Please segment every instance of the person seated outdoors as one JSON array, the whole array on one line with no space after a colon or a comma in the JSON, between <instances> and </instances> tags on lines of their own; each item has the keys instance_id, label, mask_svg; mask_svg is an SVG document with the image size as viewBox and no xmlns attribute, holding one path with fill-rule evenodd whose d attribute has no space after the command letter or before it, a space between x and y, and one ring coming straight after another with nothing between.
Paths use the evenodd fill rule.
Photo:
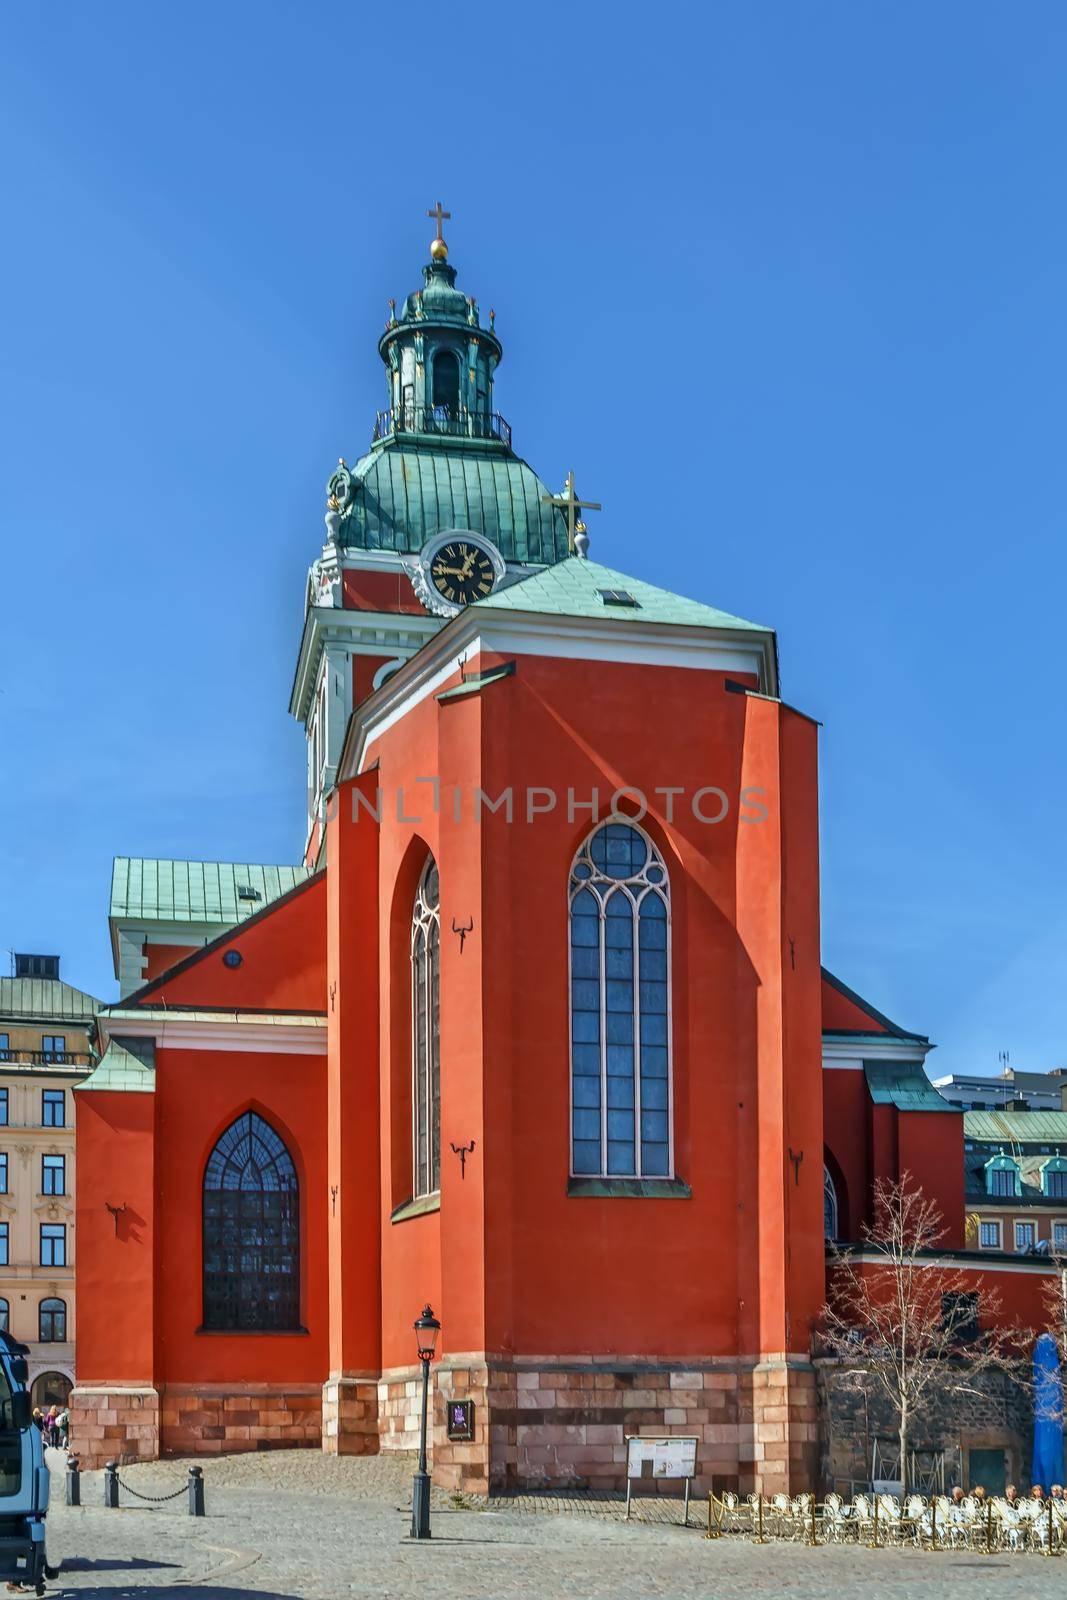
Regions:
<instances>
[{"instance_id":1,"label":"person seated outdoors","mask_svg":"<svg viewBox=\"0 0 1067 1600\"><path fill-rule=\"evenodd\" d=\"M1004 1493L1004 1498L1010 1506L1015 1506L1019 1499L1017 1487L1013 1484L1008 1484Z\"/></svg>"}]
</instances>

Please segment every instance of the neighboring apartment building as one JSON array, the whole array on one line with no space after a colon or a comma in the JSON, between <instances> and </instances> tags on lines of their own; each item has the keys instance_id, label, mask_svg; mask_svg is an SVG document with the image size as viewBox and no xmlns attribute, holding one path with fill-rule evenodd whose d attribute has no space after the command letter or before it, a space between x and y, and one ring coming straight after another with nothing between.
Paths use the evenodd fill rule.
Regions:
<instances>
[{"instance_id":1,"label":"neighboring apartment building","mask_svg":"<svg viewBox=\"0 0 1067 1600\"><path fill-rule=\"evenodd\" d=\"M15 976L0 979L0 1324L30 1348L29 1369L34 1403L43 1406L65 1400L75 1377L75 1287L74 1282L75 1098L71 1090L86 1077L91 1065L90 1033L100 1002L59 979L59 957L15 954Z\"/></svg>"},{"instance_id":2,"label":"neighboring apartment building","mask_svg":"<svg viewBox=\"0 0 1067 1600\"><path fill-rule=\"evenodd\" d=\"M1003 1109L1058 1110L1067 1108L1067 1069L1055 1068L1046 1073L1020 1071L1009 1067L997 1075L955 1074L934 1079L934 1085L945 1099L968 1110L982 1111Z\"/></svg>"},{"instance_id":3,"label":"neighboring apartment building","mask_svg":"<svg viewBox=\"0 0 1067 1600\"><path fill-rule=\"evenodd\" d=\"M984 1251L1001 1251L1018 1254L1047 1254L1050 1250L1067 1257L1067 1111L1012 1110L1008 1111L967 1111L964 1117L965 1166L968 1245Z\"/></svg>"}]
</instances>

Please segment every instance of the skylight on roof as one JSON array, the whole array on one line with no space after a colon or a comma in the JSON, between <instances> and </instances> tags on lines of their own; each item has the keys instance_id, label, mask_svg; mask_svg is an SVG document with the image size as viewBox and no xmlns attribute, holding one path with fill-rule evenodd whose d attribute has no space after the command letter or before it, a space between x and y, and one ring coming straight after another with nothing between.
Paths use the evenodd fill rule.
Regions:
<instances>
[{"instance_id":1,"label":"skylight on roof","mask_svg":"<svg viewBox=\"0 0 1067 1600\"><path fill-rule=\"evenodd\" d=\"M599 589L598 592L604 604L613 606L635 608L639 608L639 603L634 595L627 591L612 589Z\"/></svg>"}]
</instances>

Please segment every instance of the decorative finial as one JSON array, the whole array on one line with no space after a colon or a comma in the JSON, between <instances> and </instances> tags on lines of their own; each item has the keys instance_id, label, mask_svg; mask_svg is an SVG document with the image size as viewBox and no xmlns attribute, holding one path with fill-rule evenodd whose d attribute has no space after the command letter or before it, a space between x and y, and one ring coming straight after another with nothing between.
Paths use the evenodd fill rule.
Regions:
<instances>
[{"instance_id":1,"label":"decorative finial","mask_svg":"<svg viewBox=\"0 0 1067 1600\"><path fill-rule=\"evenodd\" d=\"M430 247L430 254L433 261L446 262L448 255L448 248L443 237L442 226L444 220L451 220L452 214L444 209L438 199L434 209L427 211L427 216L436 220L437 231L436 236Z\"/></svg>"},{"instance_id":2,"label":"decorative finial","mask_svg":"<svg viewBox=\"0 0 1067 1600\"><path fill-rule=\"evenodd\" d=\"M338 465L342 468L346 468L347 464L344 457L340 456L338 459Z\"/></svg>"},{"instance_id":3,"label":"decorative finial","mask_svg":"<svg viewBox=\"0 0 1067 1600\"><path fill-rule=\"evenodd\" d=\"M556 496L542 496L542 502L558 507L566 512L568 535L568 549L584 557L586 551L577 548L576 536L580 530L585 539L585 549L588 549L588 538L583 524L577 516L578 511L589 509L598 510L602 509L601 503L583 501L576 495L573 471L569 471L562 492Z\"/></svg>"},{"instance_id":4,"label":"decorative finial","mask_svg":"<svg viewBox=\"0 0 1067 1600\"><path fill-rule=\"evenodd\" d=\"M575 525L574 538L574 547L576 555L583 560L588 558L589 538L585 523L579 520Z\"/></svg>"},{"instance_id":5,"label":"decorative finial","mask_svg":"<svg viewBox=\"0 0 1067 1600\"><path fill-rule=\"evenodd\" d=\"M489 314L489 321L490 329L493 330L495 326L495 309L491 308Z\"/></svg>"}]
</instances>

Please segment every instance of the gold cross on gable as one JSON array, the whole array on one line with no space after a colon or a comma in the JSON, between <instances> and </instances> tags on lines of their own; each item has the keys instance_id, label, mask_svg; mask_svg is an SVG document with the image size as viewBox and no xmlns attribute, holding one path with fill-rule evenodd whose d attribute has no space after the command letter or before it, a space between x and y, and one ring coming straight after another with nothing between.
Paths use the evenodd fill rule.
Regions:
<instances>
[{"instance_id":1,"label":"gold cross on gable","mask_svg":"<svg viewBox=\"0 0 1067 1600\"><path fill-rule=\"evenodd\" d=\"M583 526L576 514L581 510L602 510L602 503L583 501L576 495L573 471L568 471L563 490L558 496L542 496L542 502L553 505L566 510L568 534L568 547L572 553L575 548L575 532Z\"/></svg>"},{"instance_id":2,"label":"gold cross on gable","mask_svg":"<svg viewBox=\"0 0 1067 1600\"><path fill-rule=\"evenodd\" d=\"M443 209L440 201L438 200L434 209L428 211L427 216L436 220L438 238L443 238L442 225L444 220L451 220L452 216L450 212Z\"/></svg>"}]
</instances>

